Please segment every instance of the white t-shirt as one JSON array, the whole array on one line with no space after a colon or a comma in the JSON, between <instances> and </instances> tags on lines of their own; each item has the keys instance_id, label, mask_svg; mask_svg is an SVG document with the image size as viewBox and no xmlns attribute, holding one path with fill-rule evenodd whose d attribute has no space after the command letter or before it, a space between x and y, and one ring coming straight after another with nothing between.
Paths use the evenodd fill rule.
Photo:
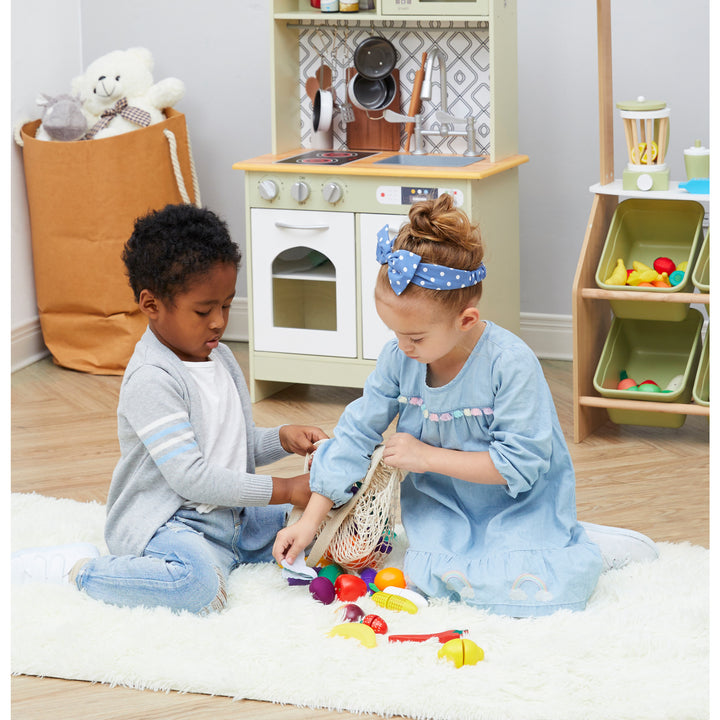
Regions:
<instances>
[{"instance_id":1,"label":"white t-shirt","mask_svg":"<svg viewBox=\"0 0 720 720\"><path fill-rule=\"evenodd\" d=\"M202 451L208 463L240 472L247 472L247 457L246 426L239 395L230 374L223 364L211 359L205 362L184 362L199 387L208 441ZM201 503L187 502L183 506L193 508L201 513L210 512L216 506Z\"/></svg>"}]
</instances>

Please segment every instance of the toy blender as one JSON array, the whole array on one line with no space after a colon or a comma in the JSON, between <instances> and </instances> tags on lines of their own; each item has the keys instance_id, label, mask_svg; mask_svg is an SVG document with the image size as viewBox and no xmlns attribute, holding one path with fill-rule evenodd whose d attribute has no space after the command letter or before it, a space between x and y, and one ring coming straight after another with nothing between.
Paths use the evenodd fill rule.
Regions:
<instances>
[{"instance_id":1,"label":"toy blender","mask_svg":"<svg viewBox=\"0 0 720 720\"><path fill-rule=\"evenodd\" d=\"M623 172L623 190L667 190L669 186L669 169L665 163L666 154L669 141L669 120L670 110L664 102L650 101L641 96L634 101L620 102L616 105L623 120L625 137L629 161Z\"/></svg>"}]
</instances>

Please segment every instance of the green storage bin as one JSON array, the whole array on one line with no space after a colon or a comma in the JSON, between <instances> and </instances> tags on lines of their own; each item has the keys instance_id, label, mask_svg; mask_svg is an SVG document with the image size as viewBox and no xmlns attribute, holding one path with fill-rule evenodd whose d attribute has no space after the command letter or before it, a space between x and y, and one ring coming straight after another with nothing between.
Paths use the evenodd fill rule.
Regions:
<instances>
[{"instance_id":1,"label":"green storage bin","mask_svg":"<svg viewBox=\"0 0 720 720\"><path fill-rule=\"evenodd\" d=\"M694 261L701 244L704 209L700 203L690 200L629 199L620 203L614 213L596 273L596 282L599 288L616 291L619 295L636 292L649 292L663 294L693 291L692 276ZM634 261L640 261L651 268L656 258L662 256L670 257L676 265L687 260L688 264L682 283L670 288L641 287L609 285L604 282L612 273L620 257L630 269ZM652 320L677 321L683 320L688 314L689 305L682 303L627 301L619 297L609 301L615 317Z\"/></svg>"},{"instance_id":2,"label":"green storage bin","mask_svg":"<svg viewBox=\"0 0 720 720\"><path fill-rule=\"evenodd\" d=\"M698 404L704 406L709 406L710 366L710 335L708 330L704 341L697 372L693 388L693 400Z\"/></svg>"},{"instance_id":3,"label":"green storage bin","mask_svg":"<svg viewBox=\"0 0 720 720\"><path fill-rule=\"evenodd\" d=\"M614 318L597 367L593 383L596 390L602 397L655 402L688 403L692 395L692 383L699 360L703 315L692 307L683 321L642 320L627 318ZM669 413L608 408L609 417L614 423L677 428L683 425L687 415ZM681 375L682 381L673 392L649 393L632 390L618 390L617 385L623 370L639 384L645 380L652 379L662 388L666 388L671 381Z\"/></svg>"},{"instance_id":4,"label":"green storage bin","mask_svg":"<svg viewBox=\"0 0 720 720\"><path fill-rule=\"evenodd\" d=\"M692 281L695 287L702 293L709 293L710 289L710 233L708 231L701 248L692 276Z\"/></svg>"}]
</instances>

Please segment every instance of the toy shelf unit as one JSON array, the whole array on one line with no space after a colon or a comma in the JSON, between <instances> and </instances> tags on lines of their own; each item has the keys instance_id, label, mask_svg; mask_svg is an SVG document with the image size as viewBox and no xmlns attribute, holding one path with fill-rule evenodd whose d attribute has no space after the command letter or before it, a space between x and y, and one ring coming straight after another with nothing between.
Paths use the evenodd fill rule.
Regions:
<instances>
[{"instance_id":1,"label":"toy shelf unit","mask_svg":"<svg viewBox=\"0 0 720 720\"><path fill-rule=\"evenodd\" d=\"M703 314L696 308L709 305L709 231L704 234L709 195L690 193L669 179L669 168L662 166L669 133L669 112L663 103L647 103L643 98L634 105L619 103L629 160L621 181L614 179L612 77L610 30L610 0L597 0L601 182L591 187L593 202L572 288L573 324L573 384L574 440L578 444L609 420L622 424L675 428L682 426L687 415L709 416L709 331L702 343ZM630 271L635 260L651 268L658 257L669 257L677 263L686 262L684 272L664 287L661 277L655 286L627 285L610 278L620 258ZM650 378L666 391L645 393L618 383L627 374L639 384Z\"/></svg>"}]
</instances>

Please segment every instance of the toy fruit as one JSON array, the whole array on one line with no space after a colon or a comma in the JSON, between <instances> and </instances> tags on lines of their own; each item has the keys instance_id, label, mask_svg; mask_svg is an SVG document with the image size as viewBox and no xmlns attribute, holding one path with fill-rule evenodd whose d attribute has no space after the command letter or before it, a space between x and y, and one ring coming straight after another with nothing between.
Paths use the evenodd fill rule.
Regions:
<instances>
[{"instance_id":1,"label":"toy fruit","mask_svg":"<svg viewBox=\"0 0 720 720\"><path fill-rule=\"evenodd\" d=\"M377 572L374 568L364 568L360 573L360 577L365 581L368 586L373 583Z\"/></svg>"},{"instance_id":2,"label":"toy fruit","mask_svg":"<svg viewBox=\"0 0 720 720\"><path fill-rule=\"evenodd\" d=\"M335 590L332 582L326 577L319 576L315 578L310 582L309 589L310 593L314 599L326 605L331 604L335 598Z\"/></svg>"},{"instance_id":3,"label":"toy fruit","mask_svg":"<svg viewBox=\"0 0 720 720\"><path fill-rule=\"evenodd\" d=\"M375 632L367 625L363 623L346 623L334 627L328 634L329 637L339 636L358 640L364 646L370 648L376 647L376 639Z\"/></svg>"},{"instance_id":4,"label":"toy fruit","mask_svg":"<svg viewBox=\"0 0 720 720\"><path fill-rule=\"evenodd\" d=\"M379 590L383 590L388 586L400 587L402 588L406 587L406 582L402 571L397 568L389 567L381 570L377 573L373 582Z\"/></svg>"},{"instance_id":5,"label":"toy fruit","mask_svg":"<svg viewBox=\"0 0 720 720\"><path fill-rule=\"evenodd\" d=\"M341 574L336 579L334 585L335 592L340 600L346 602L353 602L367 593L367 585L363 579L355 575L345 574Z\"/></svg>"},{"instance_id":6,"label":"toy fruit","mask_svg":"<svg viewBox=\"0 0 720 720\"><path fill-rule=\"evenodd\" d=\"M368 614L363 618L362 622L372 628L375 633L379 634L383 634L387 633L388 628L387 624L384 619L379 616L375 614Z\"/></svg>"},{"instance_id":7,"label":"toy fruit","mask_svg":"<svg viewBox=\"0 0 720 720\"><path fill-rule=\"evenodd\" d=\"M684 375L680 374L675 376L670 380L665 389L666 392L673 392L681 388L683 384L684 380Z\"/></svg>"},{"instance_id":8,"label":"toy fruit","mask_svg":"<svg viewBox=\"0 0 720 720\"><path fill-rule=\"evenodd\" d=\"M625 285L627 280L628 272L621 257L617 261L616 266L610 276L605 280L605 284L614 285Z\"/></svg>"},{"instance_id":9,"label":"toy fruit","mask_svg":"<svg viewBox=\"0 0 720 720\"><path fill-rule=\"evenodd\" d=\"M646 380L637 386L636 390L643 392L661 392L661 388L654 381L650 380Z\"/></svg>"},{"instance_id":10,"label":"toy fruit","mask_svg":"<svg viewBox=\"0 0 720 720\"><path fill-rule=\"evenodd\" d=\"M655 270L649 268L645 270L635 270L628 276L627 283L632 286L636 286L642 283L649 283L658 278L659 276Z\"/></svg>"},{"instance_id":11,"label":"toy fruit","mask_svg":"<svg viewBox=\"0 0 720 720\"><path fill-rule=\"evenodd\" d=\"M636 387L637 383L631 378L629 378L626 371L622 370L620 373L620 380L617 385L617 390L625 390Z\"/></svg>"},{"instance_id":12,"label":"toy fruit","mask_svg":"<svg viewBox=\"0 0 720 720\"><path fill-rule=\"evenodd\" d=\"M669 275L669 282L673 287L678 285L683 282L685 273L680 270L676 270Z\"/></svg>"},{"instance_id":13,"label":"toy fruit","mask_svg":"<svg viewBox=\"0 0 720 720\"><path fill-rule=\"evenodd\" d=\"M632 266L633 264L633 269L641 273L645 272L652 271L652 268L645 264L639 261L633 261Z\"/></svg>"},{"instance_id":14,"label":"toy fruit","mask_svg":"<svg viewBox=\"0 0 720 720\"><path fill-rule=\"evenodd\" d=\"M444 643L438 652L438 657L453 662L458 669L464 665L474 665L484 659L484 650L471 640L464 638L456 638Z\"/></svg>"},{"instance_id":15,"label":"toy fruit","mask_svg":"<svg viewBox=\"0 0 720 720\"><path fill-rule=\"evenodd\" d=\"M683 261L677 265L675 269L678 271L682 271L683 273L686 271L687 267L687 261Z\"/></svg>"},{"instance_id":16,"label":"toy fruit","mask_svg":"<svg viewBox=\"0 0 720 720\"><path fill-rule=\"evenodd\" d=\"M364 619L365 613L359 606L353 603L351 603L339 607L336 613L340 615L341 619L346 622L360 622Z\"/></svg>"},{"instance_id":17,"label":"toy fruit","mask_svg":"<svg viewBox=\"0 0 720 720\"><path fill-rule=\"evenodd\" d=\"M659 274L665 273L668 275L675 271L676 267L675 263L669 258L665 257L659 257L654 260L653 267Z\"/></svg>"}]
</instances>

